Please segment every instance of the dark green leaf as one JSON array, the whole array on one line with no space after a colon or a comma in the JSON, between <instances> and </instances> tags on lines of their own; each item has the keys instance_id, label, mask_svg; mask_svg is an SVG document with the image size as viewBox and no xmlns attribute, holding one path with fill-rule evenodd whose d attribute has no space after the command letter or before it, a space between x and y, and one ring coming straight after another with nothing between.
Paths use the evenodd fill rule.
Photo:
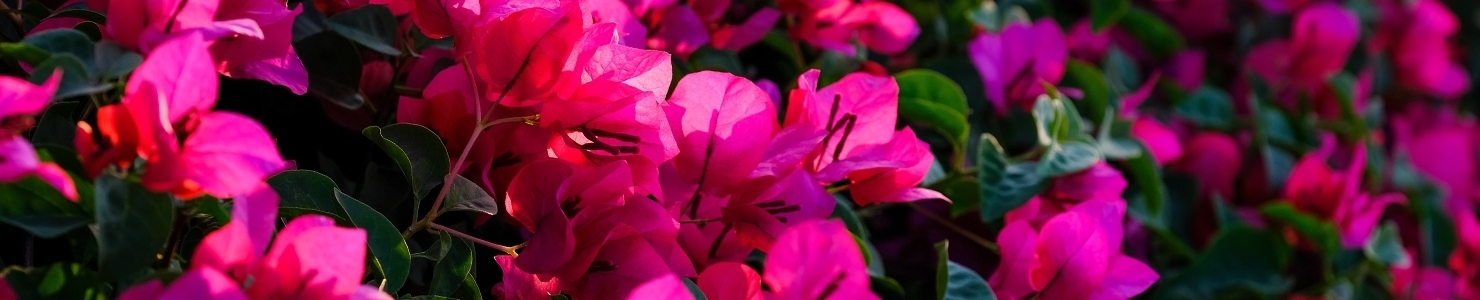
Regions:
<instances>
[{"instance_id":1,"label":"dark green leaf","mask_svg":"<svg viewBox=\"0 0 1480 300\"><path fill-rule=\"evenodd\" d=\"M66 53L80 59L84 66L89 66L85 69L94 72L92 68L94 56L94 42L84 33L75 29L59 28L31 34L21 42L30 45L54 55Z\"/></svg>"},{"instance_id":2,"label":"dark green leaf","mask_svg":"<svg viewBox=\"0 0 1480 300\"><path fill-rule=\"evenodd\" d=\"M327 19L328 28L346 38L377 52L394 56L400 55L400 51L395 46L395 40L397 32L397 22L390 9L383 5L369 4L335 14Z\"/></svg>"},{"instance_id":3,"label":"dark green leaf","mask_svg":"<svg viewBox=\"0 0 1480 300\"><path fill-rule=\"evenodd\" d=\"M1234 125L1234 116L1232 100L1228 93L1212 85L1204 85L1175 105L1174 110L1180 116L1200 126L1219 129L1231 129Z\"/></svg>"},{"instance_id":4,"label":"dark green leaf","mask_svg":"<svg viewBox=\"0 0 1480 300\"><path fill-rule=\"evenodd\" d=\"M1078 141L1067 141L1051 145L1043 156L1037 167L1037 171L1041 177L1050 177L1063 175L1085 170L1099 162L1102 158L1096 146Z\"/></svg>"},{"instance_id":5,"label":"dark green leaf","mask_svg":"<svg viewBox=\"0 0 1480 300\"><path fill-rule=\"evenodd\" d=\"M473 273L470 273L464 277L462 283L458 289L452 296L461 300L482 300L482 291L477 285L477 283Z\"/></svg>"},{"instance_id":6,"label":"dark green leaf","mask_svg":"<svg viewBox=\"0 0 1480 300\"><path fill-rule=\"evenodd\" d=\"M1151 12L1138 8L1132 8L1117 23L1118 27L1137 39L1153 54L1159 57L1167 57L1185 47L1185 41L1175 29Z\"/></svg>"},{"instance_id":7,"label":"dark green leaf","mask_svg":"<svg viewBox=\"0 0 1480 300\"><path fill-rule=\"evenodd\" d=\"M1130 5L1128 0L1092 0L1091 9L1091 20L1092 28L1097 32L1103 30L1116 22L1129 11Z\"/></svg>"},{"instance_id":8,"label":"dark green leaf","mask_svg":"<svg viewBox=\"0 0 1480 300\"><path fill-rule=\"evenodd\" d=\"M143 57L139 54L128 50L111 41L101 41L96 44L94 52L96 65L101 72L101 78L105 79L110 78L122 77L128 75L142 63Z\"/></svg>"},{"instance_id":9,"label":"dark green leaf","mask_svg":"<svg viewBox=\"0 0 1480 300\"><path fill-rule=\"evenodd\" d=\"M325 175L309 170L288 170L269 177L266 181L280 197L279 208L285 218L294 214L286 213L291 210L318 212L342 221L350 221L349 216L337 199L335 183Z\"/></svg>"},{"instance_id":10,"label":"dark green leaf","mask_svg":"<svg viewBox=\"0 0 1480 300\"><path fill-rule=\"evenodd\" d=\"M1277 202L1261 206L1261 212L1265 215L1289 225L1304 236L1314 242L1327 259L1334 259L1336 255L1341 249L1339 235L1335 225L1299 211L1287 202Z\"/></svg>"},{"instance_id":11,"label":"dark green leaf","mask_svg":"<svg viewBox=\"0 0 1480 300\"><path fill-rule=\"evenodd\" d=\"M1149 155L1141 155L1127 160L1126 178L1139 189L1147 208L1153 217L1160 217L1162 205L1167 197L1167 191L1162 179L1161 171L1156 164L1153 157ZM1145 152L1144 145L1140 147Z\"/></svg>"},{"instance_id":12,"label":"dark green leaf","mask_svg":"<svg viewBox=\"0 0 1480 300\"><path fill-rule=\"evenodd\" d=\"M495 215L498 211L498 201L475 183L468 179L460 175L456 175L444 201L442 212L453 211L467 211L478 212L490 215Z\"/></svg>"},{"instance_id":13,"label":"dark green leaf","mask_svg":"<svg viewBox=\"0 0 1480 300\"><path fill-rule=\"evenodd\" d=\"M1391 221L1387 221L1374 232L1365 245L1364 250L1367 256L1380 263L1391 266L1411 266L1412 260L1405 251L1398 233L1396 224Z\"/></svg>"},{"instance_id":14,"label":"dark green leaf","mask_svg":"<svg viewBox=\"0 0 1480 300\"><path fill-rule=\"evenodd\" d=\"M381 148L395 162L413 188L417 208L419 212L419 201L443 181L444 177L449 173L450 164L447 150L439 137L431 130L421 125L401 123L387 126L383 128L374 126L365 128L362 133Z\"/></svg>"},{"instance_id":15,"label":"dark green leaf","mask_svg":"<svg viewBox=\"0 0 1480 300\"><path fill-rule=\"evenodd\" d=\"M58 263L46 267L36 268L27 270L14 267L5 270L0 280L5 280L19 299L79 299L100 300L105 299L106 292L104 284L99 280L99 276L82 264L76 263Z\"/></svg>"},{"instance_id":16,"label":"dark green leaf","mask_svg":"<svg viewBox=\"0 0 1480 300\"><path fill-rule=\"evenodd\" d=\"M1080 89L1084 95L1080 102L1085 104L1083 112L1095 122L1100 122L1109 106L1111 94L1105 76L1092 65L1078 60L1071 60L1067 68L1062 84L1068 87L1074 87Z\"/></svg>"},{"instance_id":17,"label":"dark green leaf","mask_svg":"<svg viewBox=\"0 0 1480 300\"><path fill-rule=\"evenodd\" d=\"M1138 88L1140 84L1141 77L1136 61L1123 51L1116 47L1112 47L1106 52L1104 60L1102 64L1105 70L1104 74L1112 92L1118 95L1126 94Z\"/></svg>"},{"instance_id":18,"label":"dark green leaf","mask_svg":"<svg viewBox=\"0 0 1480 300\"><path fill-rule=\"evenodd\" d=\"M435 265L432 279L429 285L429 293L435 295L452 295L463 283L463 279L471 272L474 251L470 242L459 238L453 237L444 232L440 234L440 243L451 245L447 254Z\"/></svg>"},{"instance_id":19,"label":"dark green leaf","mask_svg":"<svg viewBox=\"0 0 1480 300\"><path fill-rule=\"evenodd\" d=\"M1236 291L1253 292L1266 298L1283 293L1291 284L1290 280L1283 277L1282 272L1289 261L1292 252L1287 243L1277 235L1245 227L1235 227L1220 231L1208 248L1206 252L1199 256L1190 268L1160 282L1155 299L1211 299Z\"/></svg>"},{"instance_id":20,"label":"dark green leaf","mask_svg":"<svg viewBox=\"0 0 1480 300\"><path fill-rule=\"evenodd\" d=\"M861 220L854 211L852 201L845 196L838 194L832 194L836 202L835 207L830 217L842 220L851 233L864 239L868 239L868 233L865 227L862 225Z\"/></svg>"},{"instance_id":21,"label":"dark green leaf","mask_svg":"<svg viewBox=\"0 0 1480 300\"><path fill-rule=\"evenodd\" d=\"M67 232L91 222L92 218L77 204L69 201L47 183L35 177L28 177L15 182L0 184L0 199L6 199L0 202L0 222L21 228L38 237L50 239L63 235Z\"/></svg>"},{"instance_id":22,"label":"dark green leaf","mask_svg":"<svg viewBox=\"0 0 1480 300\"><path fill-rule=\"evenodd\" d=\"M683 283L695 300L707 300L708 298L694 281L688 278L681 278Z\"/></svg>"},{"instance_id":23,"label":"dark green leaf","mask_svg":"<svg viewBox=\"0 0 1480 300\"><path fill-rule=\"evenodd\" d=\"M43 63L37 66L29 78L32 83L42 84L48 80L56 70L60 69L63 73L59 87L53 99L61 99L103 92L111 89L112 85L93 85L90 74L82 60L70 53L59 53L53 55Z\"/></svg>"},{"instance_id":24,"label":"dark green leaf","mask_svg":"<svg viewBox=\"0 0 1480 300\"><path fill-rule=\"evenodd\" d=\"M170 236L175 215L174 202L169 195L149 192L137 183L128 182L113 176L105 175L99 177L95 185L97 192L96 214L99 255L99 274L109 282L120 282L125 285L135 283L130 281L144 277L152 273L151 266L165 246Z\"/></svg>"},{"instance_id":25,"label":"dark green leaf","mask_svg":"<svg viewBox=\"0 0 1480 300\"><path fill-rule=\"evenodd\" d=\"M897 299L905 296L904 288L894 279L881 275L870 275L870 289L876 293L886 299Z\"/></svg>"},{"instance_id":26,"label":"dark green leaf","mask_svg":"<svg viewBox=\"0 0 1480 300\"><path fill-rule=\"evenodd\" d=\"M894 76L899 85L901 98L913 98L938 103L963 115L970 114L965 94L959 86L949 78L938 72L926 69L913 69L898 73Z\"/></svg>"},{"instance_id":27,"label":"dark green leaf","mask_svg":"<svg viewBox=\"0 0 1480 300\"><path fill-rule=\"evenodd\" d=\"M975 176L959 176L961 177L949 178L945 181L928 186L930 189L938 191L948 198L952 200L950 212L952 218L958 217L979 208L981 201L981 187L980 182Z\"/></svg>"},{"instance_id":28,"label":"dark green leaf","mask_svg":"<svg viewBox=\"0 0 1480 300\"><path fill-rule=\"evenodd\" d=\"M309 75L309 94L351 110L360 108L365 103L365 97L359 93L358 86L363 68L358 55L344 55L348 53L357 53L352 41L331 32L319 32L292 43ZM309 14L303 12L295 22L295 28L302 23L304 16ZM303 5L302 7L312 8L312 5Z\"/></svg>"},{"instance_id":29,"label":"dark green leaf","mask_svg":"<svg viewBox=\"0 0 1480 300\"><path fill-rule=\"evenodd\" d=\"M996 300L994 292L982 277L974 271L969 268L954 262L946 262L946 269L948 286L939 299L946 300Z\"/></svg>"},{"instance_id":30,"label":"dark green leaf","mask_svg":"<svg viewBox=\"0 0 1480 300\"><path fill-rule=\"evenodd\" d=\"M51 54L45 50L34 46L23 43L0 43L0 56L12 58L30 64L39 64L50 58Z\"/></svg>"},{"instance_id":31,"label":"dark green leaf","mask_svg":"<svg viewBox=\"0 0 1480 300\"><path fill-rule=\"evenodd\" d=\"M99 41L103 39L102 31L102 27L97 23L89 21L84 21L72 27L73 29L83 33L88 37L90 41Z\"/></svg>"},{"instance_id":32,"label":"dark green leaf","mask_svg":"<svg viewBox=\"0 0 1480 300\"><path fill-rule=\"evenodd\" d=\"M943 136L947 137L955 150L959 152L965 151L966 139L969 133L969 124L965 115L960 114L943 104L915 98L908 98L900 97L898 111L903 118L926 124Z\"/></svg>"},{"instance_id":33,"label":"dark green leaf","mask_svg":"<svg viewBox=\"0 0 1480 300\"><path fill-rule=\"evenodd\" d=\"M73 141L76 135L77 122L75 118L76 114L83 105L76 101L57 101L49 104L39 117L32 133L32 144L74 145Z\"/></svg>"},{"instance_id":34,"label":"dark green leaf","mask_svg":"<svg viewBox=\"0 0 1480 300\"><path fill-rule=\"evenodd\" d=\"M1048 146L1054 142L1055 123L1058 118L1062 107L1056 99L1044 95L1037 98L1031 112L1035 122L1035 128L1037 132L1037 138L1039 146Z\"/></svg>"},{"instance_id":35,"label":"dark green leaf","mask_svg":"<svg viewBox=\"0 0 1480 300\"><path fill-rule=\"evenodd\" d=\"M980 143L978 157L978 174L981 191L981 205L980 209L983 221L990 222L1002 217L1009 211L1021 205L1047 187L1047 182L1040 176L1034 163L1028 163L1008 164L1001 147L997 142L995 138L988 134L983 134Z\"/></svg>"},{"instance_id":36,"label":"dark green leaf","mask_svg":"<svg viewBox=\"0 0 1480 300\"><path fill-rule=\"evenodd\" d=\"M102 13L82 8L68 8L55 11L49 18L75 18L102 24L106 23L106 18Z\"/></svg>"},{"instance_id":37,"label":"dark green leaf","mask_svg":"<svg viewBox=\"0 0 1480 300\"><path fill-rule=\"evenodd\" d=\"M709 47L702 47L693 52L688 58L688 62L694 72L705 70L719 71L735 73L743 71L742 64L736 54L732 52L714 49Z\"/></svg>"},{"instance_id":38,"label":"dark green leaf","mask_svg":"<svg viewBox=\"0 0 1480 300\"><path fill-rule=\"evenodd\" d=\"M342 206L350 221L357 227L365 229L367 236L367 245L381 272L385 277L384 291L391 293L398 291L404 283L410 271L410 253L408 247L395 226L379 212L359 201L341 192L337 188L333 190L338 203Z\"/></svg>"},{"instance_id":39,"label":"dark green leaf","mask_svg":"<svg viewBox=\"0 0 1480 300\"><path fill-rule=\"evenodd\" d=\"M229 208L223 204L221 200L209 195L206 195L189 201L184 202L186 205L193 208L196 214L201 214L212 217L217 225L223 225L230 222L232 216Z\"/></svg>"}]
</instances>

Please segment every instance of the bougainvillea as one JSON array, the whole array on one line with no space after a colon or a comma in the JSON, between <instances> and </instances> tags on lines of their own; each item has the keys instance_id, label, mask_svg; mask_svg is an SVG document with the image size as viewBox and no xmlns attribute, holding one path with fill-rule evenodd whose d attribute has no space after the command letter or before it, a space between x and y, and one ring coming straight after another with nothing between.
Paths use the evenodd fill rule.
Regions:
<instances>
[{"instance_id":1,"label":"bougainvillea","mask_svg":"<svg viewBox=\"0 0 1480 300\"><path fill-rule=\"evenodd\" d=\"M1130 299L1290 298L1461 299L1480 297L1480 140L1472 48L1480 46L1479 5L1464 0L519 0L0 0L0 266L0 299Z\"/></svg>"}]
</instances>

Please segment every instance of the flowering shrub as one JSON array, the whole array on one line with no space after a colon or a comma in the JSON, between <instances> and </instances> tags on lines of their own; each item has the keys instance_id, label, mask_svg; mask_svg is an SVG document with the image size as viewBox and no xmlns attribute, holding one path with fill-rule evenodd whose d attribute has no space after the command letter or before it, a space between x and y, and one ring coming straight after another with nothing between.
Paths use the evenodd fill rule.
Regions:
<instances>
[{"instance_id":1,"label":"flowering shrub","mask_svg":"<svg viewBox=\"0 0 1480 300\"><path fill-rule=\"evenodd\" d=\"M1480 43L1475 2L1441 0L887 0L438 0L0 0L0 266L0 299L1035 299L1379 298L1464 299L1480 297L1480 133L1470 74L1480 60L1464 50Z\"/></svg>"}]
</instances>

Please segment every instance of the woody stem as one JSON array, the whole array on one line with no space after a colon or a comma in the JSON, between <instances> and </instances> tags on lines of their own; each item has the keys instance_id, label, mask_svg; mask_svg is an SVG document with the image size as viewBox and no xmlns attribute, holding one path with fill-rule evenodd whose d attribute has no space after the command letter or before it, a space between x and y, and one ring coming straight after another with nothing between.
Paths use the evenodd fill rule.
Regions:
<instances>
[{"instance_id":1,"label":"woody stem","mask_svg":"<svg viewBox=\"0 0 1480 300\"><path fill-rule=\"evenodd\" d=\"M450 234L458 237L493 249L498 250L510 255L517 255L517 250L523 247L523 245L507 246L499 245L464 233L438 224L433 223L429 225L432 229Z\"/></svg>"},{"instance_id":2,"label":"woody stem","mask_svg":"<svg viewBox=\"0 0 1480 300\"><path fill-rule=\"evenodd\" d=\"M682 224L685 223L690 223L699 224L701 225L706 224L710 222L715 222L720 220L721 218L716 217L718 218L698 219L693 219L683 220L677 221Z\"/></svg>"}]
</instances>

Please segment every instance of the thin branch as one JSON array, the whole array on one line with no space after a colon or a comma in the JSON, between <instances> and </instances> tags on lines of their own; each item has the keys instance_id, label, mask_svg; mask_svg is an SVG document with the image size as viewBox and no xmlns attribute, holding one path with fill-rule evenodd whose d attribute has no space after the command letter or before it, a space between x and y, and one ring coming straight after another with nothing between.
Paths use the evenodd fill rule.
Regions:
<instances>
[{"instance_id":1,"label":"thin branch","mask_svg":"<svg viewBox=\"0 0 1480 300\"><path fill-rule=\"evenodd\" d=\"M912 208L929 218L942 225L962 235L983 247L998 253L1000 253L999 247L994 243L985 239L978 235L956 225L950 221L942 217L938 216L922 207L914 203L906 203Z\"/></svg>"},{"instance_id":2,"label":"thin branch","mask_svg":"<svg viewBox=\"0 0 1480 300\"><path fill-rule=\"evenodd\" d=\"M452 229L436 223L432 223L429 227L435 230L444 232L458 237L493 249L498 250L510 255L517 256L517 250L522 248L524 245L507 246L499 245Z\"/></svg>"}]
</instances>

